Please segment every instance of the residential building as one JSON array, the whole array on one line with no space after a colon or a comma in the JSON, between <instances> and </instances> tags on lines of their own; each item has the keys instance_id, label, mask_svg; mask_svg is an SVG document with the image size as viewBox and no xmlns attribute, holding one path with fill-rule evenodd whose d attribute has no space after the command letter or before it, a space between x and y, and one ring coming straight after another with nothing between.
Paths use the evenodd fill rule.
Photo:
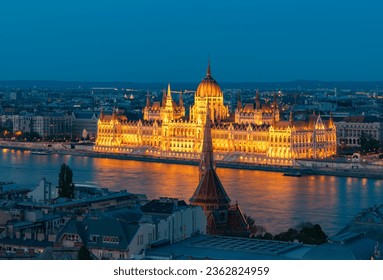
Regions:
<instances>
[{"instance_id":1,"label":"residential building","mask_svg":"<svg viewBox=\"0 0 383 280\"><path fill-rule=\"evenodd\" d=\"M27 194L27 197L31 199L32 201L37 202L43 202L47 203L51 202L58 197L58 190L56 186L52 186L52 183L48 182L45 178L43 178L35 189Z\"/></svg>"},{"instance_id":2,"label":"residential building","mask_svg":"<svg viewBox=\"0 0 383 280\"><path fill-rule=\"evenodd\" d=\"M77 259L77 253L81 246L85 245L95 258L100 259L127 259L137 254L142 253L142 250L146 249L148 245L148 240L149 232L154 232L150 224L140 224L121 221L113 218L93 216L82 220L78 220L74 219L69 221L57 236L53 252L54 258L60 259L64 258Z\"/></svg>"},{"instance_id":3,"label":"residential building","mask_svg":"<svg viewBox=\"0 0 383 280\"><path fill-rule=\"evenodd\" d=\"M79 139L85 138L94 139L97 135L97 131L98 115L93 112L77 111L72 113L72 136L75 137Z\"/></svg>"},{"instance_id":4,"label":"residential building","mask_svg":"<svg viewBox=\"0 0 383 280\"><path fill-rule=\"evenodd\" d=\"M149 221L155 225L155 235L148 240L152 240L155 244L158 242L166 242L171 243L178 242L187 238L189 238L198 234L202 234L206 232L206 217L201 207L189 205L187 205L184 201L173 198L161 197L163 198L152 200L140 208L144 214L143 220Z\"/></svg>"},{"instance_id":5,"label":"residential building","mask_svg":"<svg viewBox=\"0 0 383 280\"><path fill-rule=\"evenodd\" d=\"M42 137L50 137L67 135L71 135L72 121L72 117L63 113L52 113L45 115L37 115L32 118L32 131L38 133Z\"/></svg>"}]
</instances>

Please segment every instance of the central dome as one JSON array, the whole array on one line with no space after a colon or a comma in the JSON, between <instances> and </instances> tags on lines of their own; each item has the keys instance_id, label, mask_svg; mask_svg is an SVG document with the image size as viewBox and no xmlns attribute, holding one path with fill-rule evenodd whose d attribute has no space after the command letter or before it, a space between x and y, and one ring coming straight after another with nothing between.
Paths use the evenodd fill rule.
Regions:
<instances>
[{"instance_id":1,"label":"central dome","mask_svg":"<svg viewBox=\"0 0 383 280\"><path fill-rule=\"evenodd\" d=\"M222 97L223 95L221 90L218 84L211 75L210 63L210 59L209 61L206 75L205 77L199 85L196 92L195 96L198 97Z\"/></svg>"}]
</instances>

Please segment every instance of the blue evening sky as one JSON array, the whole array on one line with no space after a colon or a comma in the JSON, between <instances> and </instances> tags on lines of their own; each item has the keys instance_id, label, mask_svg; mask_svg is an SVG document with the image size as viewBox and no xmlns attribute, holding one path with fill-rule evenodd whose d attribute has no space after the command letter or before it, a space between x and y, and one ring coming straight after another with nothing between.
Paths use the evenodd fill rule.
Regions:
<instances>
[{"instance_id":1,"label":"blue evening sky","mask_svg":"<svg viewBox=\"0 0 383 280\"><path fill-rule=\"evenodd\" d=\"M245 82L288 81L300 79L323 80L333 81L338 80L383 80L383 0L253 0L219 1L197 0L190 1L172 0L33 0L0 0L0 80L34 80L163 82L199 82L205 74L208 57L211 58L213 76L220 82Z\"/></svg>"}]
</instances>

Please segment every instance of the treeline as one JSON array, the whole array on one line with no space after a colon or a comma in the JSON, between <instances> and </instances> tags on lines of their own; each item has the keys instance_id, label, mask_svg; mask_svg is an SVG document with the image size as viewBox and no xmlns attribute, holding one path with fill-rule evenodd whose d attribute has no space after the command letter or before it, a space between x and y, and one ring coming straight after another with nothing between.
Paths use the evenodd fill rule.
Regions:
<instances>
[{"instance_id":1,"label":"treeline","mask_svg":"<svg viewBox=\"0 0 383 280\"><path fill-rule=\"evenodd\" d=\"M298 242L306 244L315 245L319 245L327 242L328 237L323 231L319 224L313 224L309 222L303 223L294 228L290 228L286 231L274 235L266 231L264 227L256 225L254 220L252 217L245 215L245 217L250 227L251 233L251 238L254 238L268 240L272 240L290 242Z\"/></svg>"}]
</instances>

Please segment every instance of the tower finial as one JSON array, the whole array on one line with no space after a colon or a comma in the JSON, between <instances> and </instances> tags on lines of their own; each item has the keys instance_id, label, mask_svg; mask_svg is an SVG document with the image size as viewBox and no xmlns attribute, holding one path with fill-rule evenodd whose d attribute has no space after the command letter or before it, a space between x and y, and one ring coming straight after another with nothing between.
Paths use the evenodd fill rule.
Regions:
<instances>
[{"instance_id":1,"label":"tower finial","mask_svg":"<svg viewBox=\"0 0 383 280\"><path fill-rule=\"evenodd\" d=\"M207 76L211 76L211 68L210 63L210 59L209 57L208 61Z\"/></svg>"},{"instance_id":2,"label":"tower finial","mask_svg":"<svg viewBox=\"0 0 383 280\"><path fill-rule=\"evenodd\" d=\"M150 107L150 94L148 89L147 94L146 103L146 107Z\"/></svg>"},{"instance_id":3,"label":"tower finial","mask_svg":"<svg viewBox=\"0 0 383 280\"><path fill-rule=\"evenodd\" d=\"M165 107L167 96L166 91L164 88L162 98L162 102L161 106L164 107Z\"/></svg>"},{"instance_id":4,"label":"tower finial","mask_svg":"<svg viewBox=\"0 0 383 280\"><path fill-rule=\"evenodd\" d=\"M274 108L272 109L276 109L277 107L277 94L278 93L274 92L274 96L273 105Z\"/></svg>"},{"instance_id":5,"label":"tower finial","mask_svg":"<svg viewBox=\"0 0 383 280\"><path fill-rule=\"evenodd\" d=\"M104 111L103 107L101 107L99 119L102 120L104 119Z\"/></svg>"},{"instance_id":6,"label":"tower finial","mask_svg":"<svg viewBox=\"0 0 383 280\"><path fill-rule=\"evenodd\" d=\"M242 105L241 101L240 92L238 92L237 95L237 108L240 112L242 109Z\"/></svg>"},{"instance_id":7,"label":"tower finial","mask_svg":"<svg viewBox=\"0 0 383 280\"><path fill-rule=\"evenodd\" d=\"M171 95L170 83L168 83L167 95L169 95L167 96Z\"/></svg>"},{"instance_id":8,"label":"tower finial","mask_svg":"<svg viewBox=\"0 0 383 280\"><path fill-rule=\"evenodd\" d=\"M257 88L256 93L255 101L256 105L256 110L260 111L259 110L261 109L260 104L259 92Z\"/></svg>"},{"instance_id":9,"label":"tower finial","mask_svg":"<svg viewBox=\"0 0 383 280\"><path fill-rule=\"evenodd\" d=\"M332 112L331 110L330 112L329 125L328 123L329 128L333 128L334 126L334 124Z\"/></svg>"},{"instance_id":10,"label":"tower finial","mask_svg":"<svg viewBox=\"0 0 383 280\"><path fill-rule=\"evenodd\" d=\"M184 106L182 94L182 89L180 92L179 102L179 106L182 108Z\"/></svg>"},{"instance_id":11,"label":"tower finial","mask_svg":"<svg viewBox=\"0 0 383 280\"><path fill-rule=\"evenodd\" d=\"M171 107L173 106L172 96L171 93L170 82L168 85L166 100L166 102L165 106L170 108Z\"/></svg>"}]
</instances>

